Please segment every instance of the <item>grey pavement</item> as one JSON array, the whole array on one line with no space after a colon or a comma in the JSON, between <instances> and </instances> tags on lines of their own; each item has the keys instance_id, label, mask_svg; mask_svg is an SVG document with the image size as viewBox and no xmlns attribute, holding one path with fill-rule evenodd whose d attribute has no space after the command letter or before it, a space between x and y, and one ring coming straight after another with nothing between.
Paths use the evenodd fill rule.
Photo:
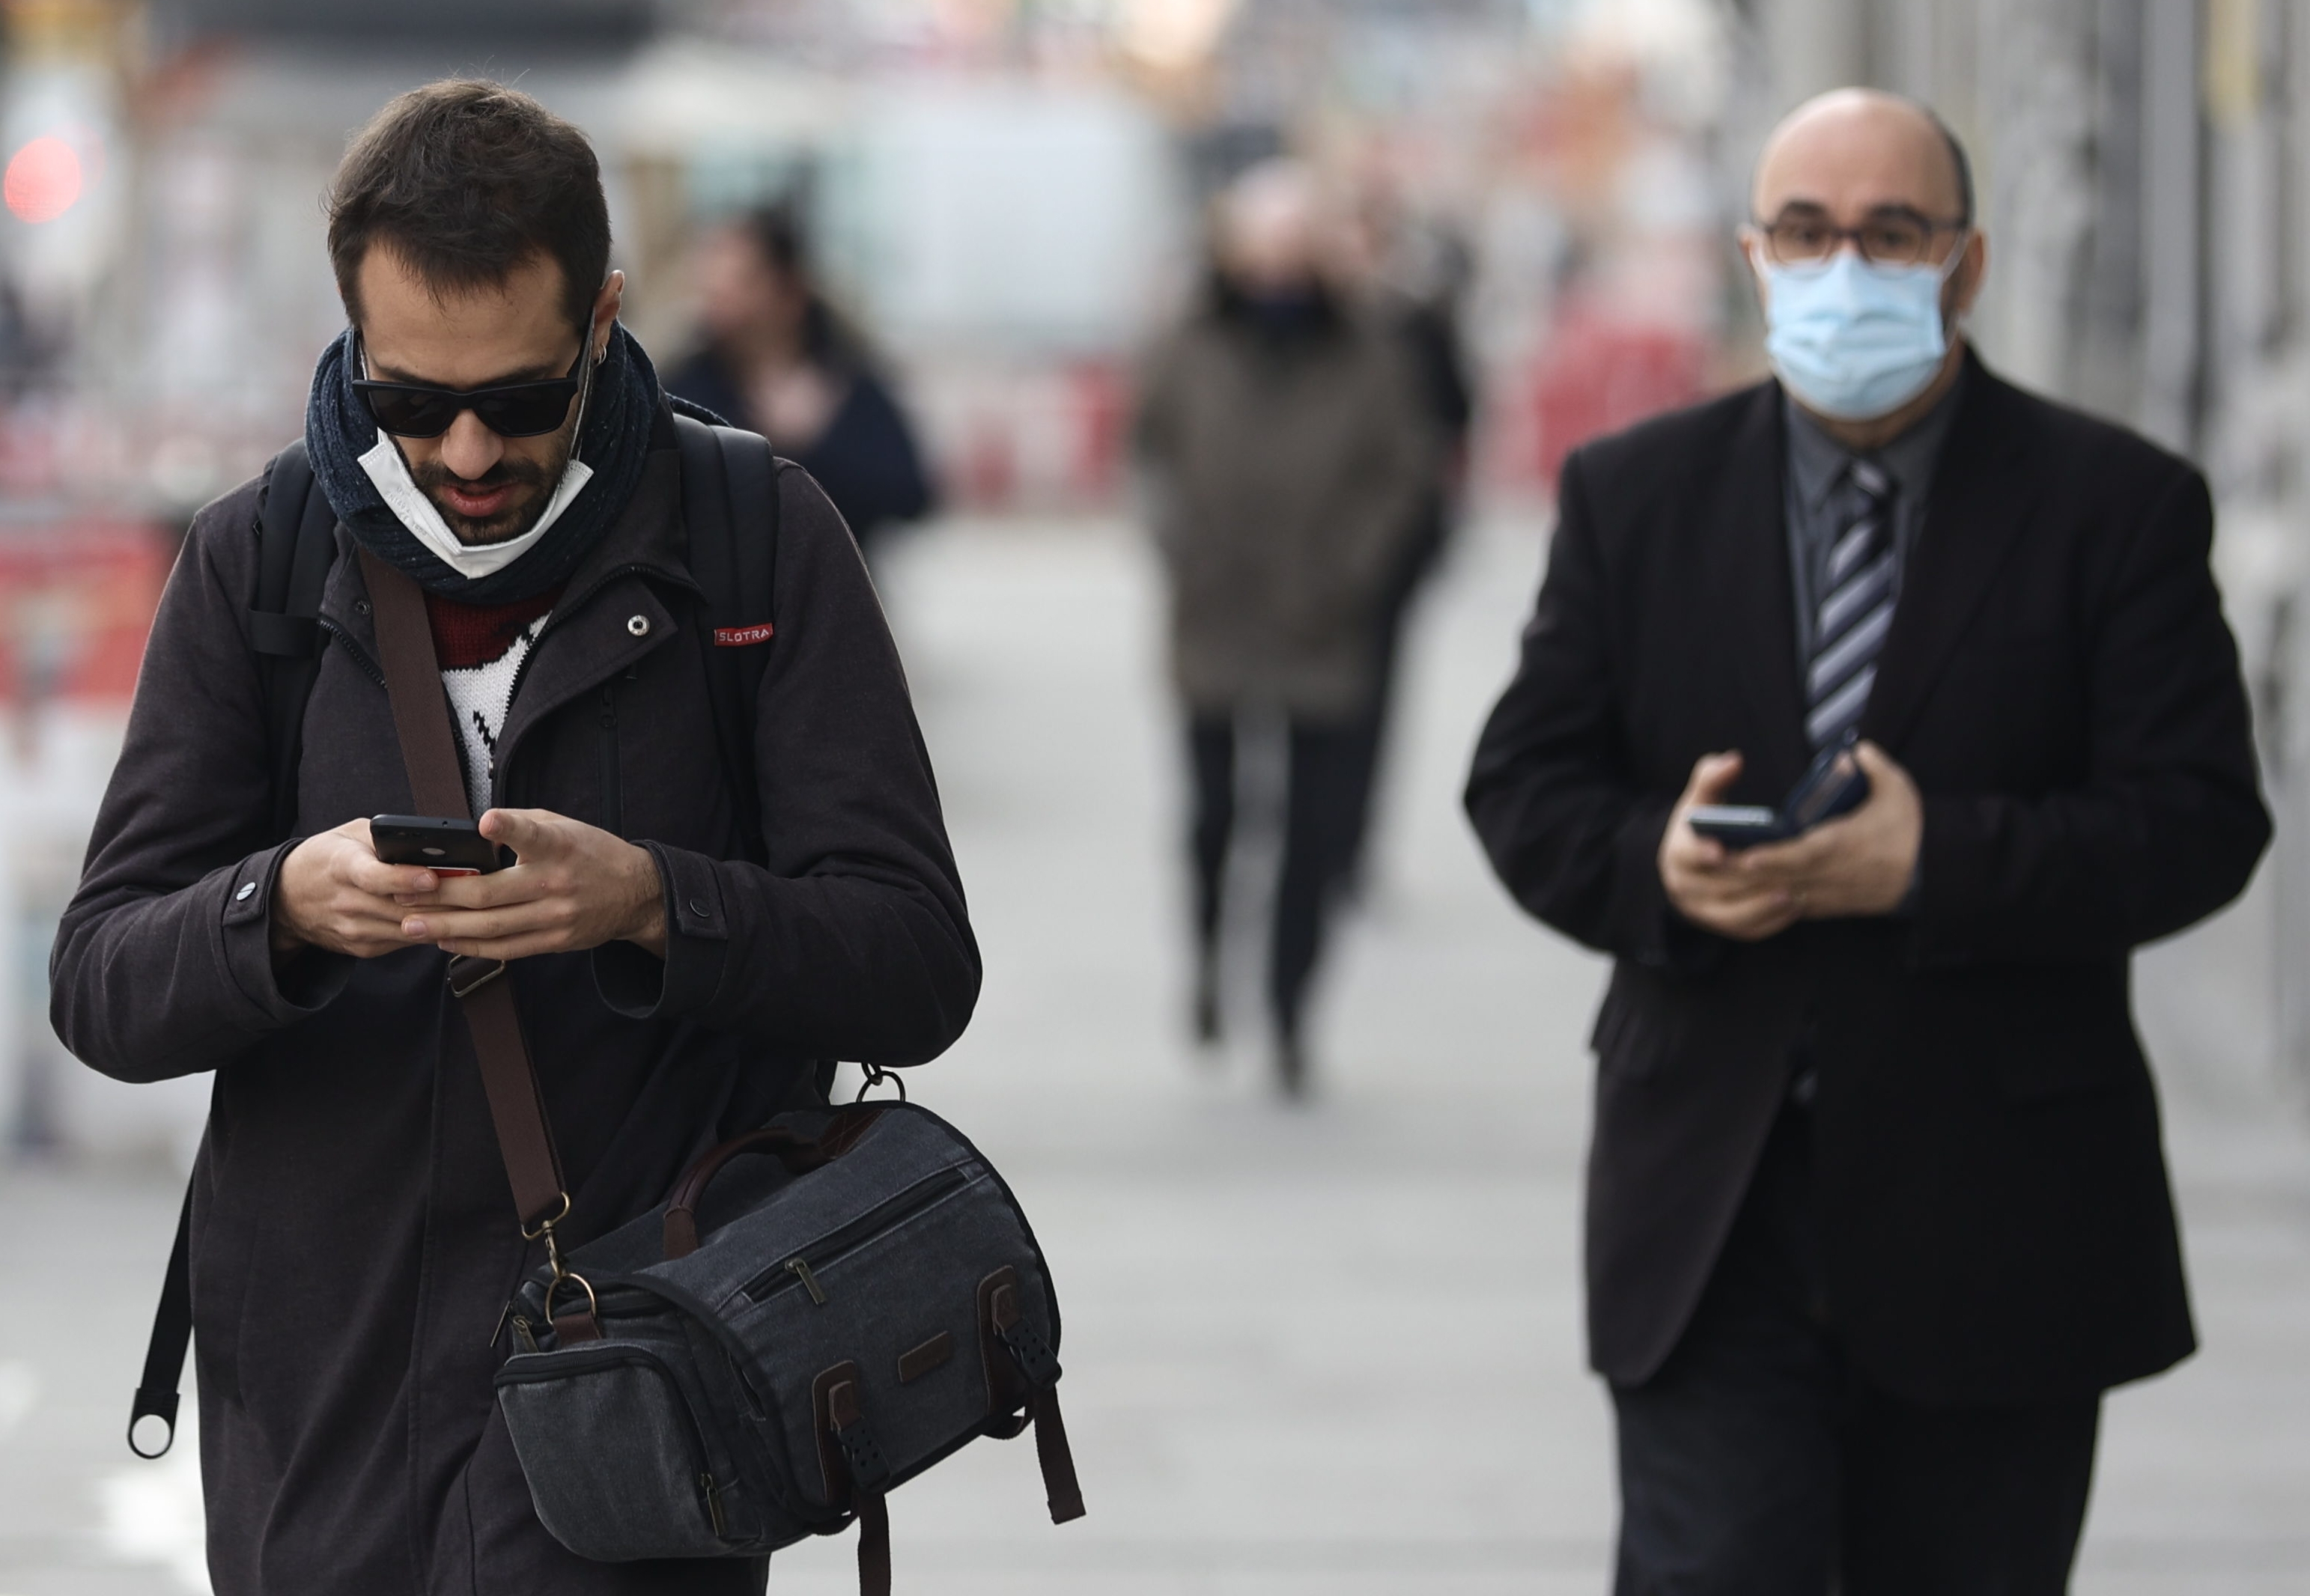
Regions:
<instances>
[{"instance_id":1,"label":"grey pavement","mask_svg":"<svg viewBox=\"0 0 2310 1596\"><path fill-rule=\"evenodd\" d=\"M1581 1364L1576 1225L1590 1068L1583 1042L1602 963L1522 920L1491 884L1457 814L1456 786L1478 720L1504 676L1541 551L1533 528L1504 524L1472 534L1420 615L1376 870L1323 990L1317 1102L1295 1111L1272 1101L1246 982L1230 1046L1207 1058L1187 1045L1177 736L1160 680L1158 594L1143 549L1111 525L953 524L896 552L885 582L941 778L989 971L977 1020L951 1054L913 1076L915 1096L961 1123L1008 1174L1042 1235L1065 1306L1066 1405L1091 1515L1060 1530L1045 1522L1030 1446L982 1442L892 1498L899 1590L934 1593L1601 1593L1613 1518L1605 1402ZM2097 1596L2268 1596L2310 1588L2310 1119L2269 1070L2256 977L2265 907L2254 898L2228 920L2144 960L2144 1025L2161 1055L2205 1352L2172 1375L2115 1395L2079 1590ZM0 1176L0 1596L197 1590L196 1496L188 1466L135 1464L117 1438L177 1197L165 1171L130 1167L22 1167ZM799 1595L854 1590L847 1539L781 1554L773 1588Z\"/></svg>"}]
</instances>

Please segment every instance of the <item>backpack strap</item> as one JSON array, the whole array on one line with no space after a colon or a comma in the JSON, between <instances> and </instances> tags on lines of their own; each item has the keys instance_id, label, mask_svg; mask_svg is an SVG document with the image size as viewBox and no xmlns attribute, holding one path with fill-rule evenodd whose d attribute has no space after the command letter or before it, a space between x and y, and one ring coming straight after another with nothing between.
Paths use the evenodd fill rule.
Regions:
<instances>
[{"instance_id":1,"label":"backpack strap","mask_svg":"<svg viewBox=\"0 0 2310 1596\"><path fill-rule=\"evenodd\" d=\"M318 668L323 637L317 620L323 589L335 554L335 516L318 487L301 438L281 451L268 468L257 526L259 550L257 593L248 618L252 648L258 657L266 718L274 837L285 838L295 828L302 718Z\"/></svg>"},{"instance_id":2,"label":"backpack strap","mask_svg":"<svg viewBox=\"0 0 2310 1596\"><path fill-rule=\"evenodd\" d=\"M155 1313L143 1373L135 1397L127 1431L128 1447L140 1457L154 1460L165 1454L173 1444L178 1410L181 1373L193 1331L188 1254L188 1229L192 1193L189 1183L182 1204L161 1298ZM146 1417L160 1418L167 1429L156 1448L148 1452L137 1440L137 1425Z\"/></svg>"},{"instance_id":3,"label":"backpack strap","mask_svg":"<svg viewBox=\"0 0 2310 1596\"><path fill-rule=\"evenodd\" d=\"M255 601L248 616L251 646L257 658L265 710L273 803L272 836L284 840L295 828L302 718L318 668L322 638L317 618L323 589L335 554L335 516L319 489L301 438L284 447L268 465L257 518L258 572ZM192 1333L188 1231L192 1192L188 1184L152 1325L143 1374L133 1401L127 1444L141 1457L159 1458L173 1445L182 1372ZM146 1417L159 1418L167 1428L156 1449L148 1451L137 1440L136 1427Z\"/></svg>"},{"instance_id":4,"label":"backpack strap","mask_svg":"<svg viewBox=\"0 0 2310 1596\"><path fill-rule=\"evenodd\" d=\"M675 414L682 459L683 507L691 572L704 593L706 623L699 637L719 752L729 790L739 812L742 844L752 863L767 863L767 847L760 832L760 801L754 751L756 712L773 634L777 557L780 526L778 477L785 465L759 435Z\"/></svg>"}]
</instances>

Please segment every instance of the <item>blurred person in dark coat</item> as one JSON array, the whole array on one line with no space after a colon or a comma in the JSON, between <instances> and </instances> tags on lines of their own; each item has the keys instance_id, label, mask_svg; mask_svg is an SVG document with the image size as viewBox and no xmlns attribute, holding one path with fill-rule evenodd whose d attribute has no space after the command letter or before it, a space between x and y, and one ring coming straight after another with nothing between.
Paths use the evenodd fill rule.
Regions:
<instances>
[{"instance_id":1,"label":"blurred person in dark coat","mask_svg":"<svg viewBox=\"0 0 2310 1596\"><path fill-rule=\"evenodd\" d=\"M1987 267L1962 147L1930 111L1889 95L1845 90L1800 107L1765 147L1742 241L1764 303L1776 379L1583 447L1563 468L1558 530L1517 673L1481 739L1466 799L1499 876L1532 914L1617 960L1593 1036L1599 1060L1586 1214L1590 1354L1616 1405L1622 1506L1617 1592L2055 1596L2065 1590L2088 1499L2103 1392L2168 1368L2195 1346L2152 1082L2129 1011L2130 953L2217 910L2243 889L2269 837L2236 653L2209 566L2213 512L2201 473L2141 438L2001 381L1955 332ZM1732 852L1689 823L1697 804L1776 802L1819 753L1855 737L1868 801L1792 840Z\"/></svg>"},{"instance_id":2,"label":"blurred person in dark coat","mask_svg":"<svg viewBox=\"0 0 2310 1596\"><path fill-rule=\"evenodd\" d=\"M1186 711L1193 775L1197 1034L1208 1042L1219 1034L1220 888L1235 819L1237 749L1246 716L1275 716L1284 725L1289 751L1282 858L1274 906L1267 987L1281 1087L1297 1096L1307 1085L1302 1014L1330 904L1349 862L1363 803L1362 739L1376 694L1387 598L1420 529L1437 454L1434 429L1402 338L1345 298L1325 277L1326 218L1318 186L1304 167L1281 160L1253 169L1226 191L1215 209L1216 271L1205 298L1159 349L1146 376L1136 439L1155 496L1158 539L1172 584L1172 671Z\"/></svg>"},{"instance_id":3,"label":"blurred person in dark coat","mask_svg":"<svg viewBox=\"0 0 2310 1596\"><path fill-rule=\"evenodd\" d=\"M894 525L919 518L933 507L934 495L912 430L892 391L877 371L863 339L832 307L813 279L803 235L790 209L774 206L714 230L701 242L697 268L703 344L676 364L664 382L667 390L769 438L779 455L800 464L819 481L871 559L882 533Z\"/></svg>"}]
</instances>

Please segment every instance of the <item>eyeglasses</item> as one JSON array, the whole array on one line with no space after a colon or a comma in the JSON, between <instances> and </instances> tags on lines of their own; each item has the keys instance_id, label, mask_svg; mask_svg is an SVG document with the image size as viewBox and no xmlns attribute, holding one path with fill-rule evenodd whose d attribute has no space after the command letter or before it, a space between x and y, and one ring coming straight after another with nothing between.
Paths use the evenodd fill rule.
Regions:
<instances>
[{"instance_id":1,"label":"eyeglasses","mask_svg":"<svg viewBox=\"0 0 2310 1596\"><path fill-rule=\"evenodd\" d=\"M588 351L587 341L583 340L566 377L460 390L427 385L356 379L352 386L360 395L379 429L396 437L427 439L441 437L469 409L488 429L505 438L526 438L555 432L562 424L581 386L580 376Z\"/></svg>"},{"instance_id":2,"label":"eyeglasses","mask_svg":"<svg viewBox=\"0 0 2310 1596\"><path fill-rule=\"evenodd\" d=\"M1880 265L1913 265L1928 263L1934 239L1942 232L1967 232L1972 224L1962 221L1940 221L1906 209L1892 209L1876 213L1857 228L1840 228L1818 216L1802 214L1751 224L1771 262L1786 266L1827 263L1850 239L1865 261Z\"/></svg>"}]
</instances>

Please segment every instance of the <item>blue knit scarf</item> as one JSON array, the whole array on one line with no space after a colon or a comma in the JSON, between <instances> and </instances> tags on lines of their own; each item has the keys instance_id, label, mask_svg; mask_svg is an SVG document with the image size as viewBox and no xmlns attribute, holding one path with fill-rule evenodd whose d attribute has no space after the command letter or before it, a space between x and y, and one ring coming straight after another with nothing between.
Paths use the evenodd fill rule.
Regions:
<instances>
[{"instance_id":1,"label":"blue knit scarf","mask_svg":"<svg viewBox=\"0 0 2310 1596\"><path fill-rule=\"evenodd\" d=\"M327 347L317 366L308 402L305 439L316 477L330 507L360 543L430 591L468 603L509 603L535 596L566 581L584 556L622 513L642 477L661 395L656 373L645 351L621 325L612 330L606 358L595 370L574 455L591 467L593 477L537 542L510 564L484 577L468 579L435 555L395 516L358 460L378 442L378 425L353 387L353 334L349 330Z\"/></svg>"}]
</instances>

